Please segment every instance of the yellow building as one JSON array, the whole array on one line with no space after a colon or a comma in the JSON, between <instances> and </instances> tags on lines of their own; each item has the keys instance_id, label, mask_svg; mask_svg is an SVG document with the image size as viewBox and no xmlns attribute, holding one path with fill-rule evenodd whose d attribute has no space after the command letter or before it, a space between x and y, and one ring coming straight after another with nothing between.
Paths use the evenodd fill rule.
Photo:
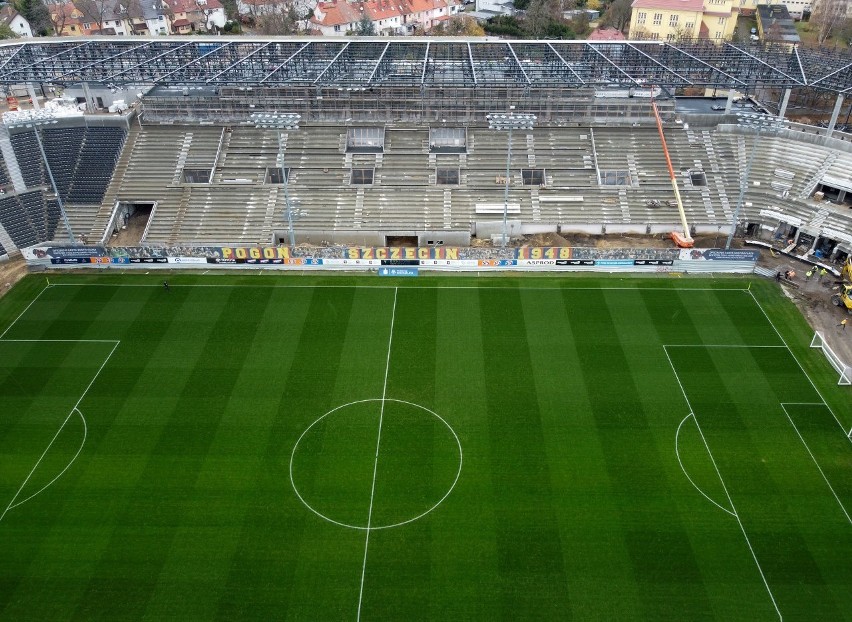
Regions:
<instances>
[{"instance_id":1,"label":"yellow building","mask_svg":"<svg viewBox=\"0 0 852 622\"><path fill-rule=\"evenodd\" d=\"M740 0L633 0L629 39L636 39L671 41L690 38L707 38L717 40L730 39L735 29Z\"/></svg>"}]
</instances>

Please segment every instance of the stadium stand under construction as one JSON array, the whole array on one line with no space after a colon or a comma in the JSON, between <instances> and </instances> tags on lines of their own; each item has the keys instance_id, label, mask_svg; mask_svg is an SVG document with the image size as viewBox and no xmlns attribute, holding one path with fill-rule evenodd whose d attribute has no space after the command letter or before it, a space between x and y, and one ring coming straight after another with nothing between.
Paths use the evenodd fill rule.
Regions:
<instances>
[{"instance_id":1,"label":"stadium stand under construction","mask_svg":"<svg viewBox=\"0 0 852 622\"><path fill-rule=\"evenodd\" d=\"M0 46L0 84L51 84L84 90L85 114L55 118L50 125L6 122L0 129L0 182L6 195L0 201L0 241L6 252L67 236L58 211L63 207L76 240L105 244L130 221L143 222L136 245L286 244L291 224L297 243L384 245L400 238L414 245L470 245L473 238L494 239L505 211L512 236L539 233L665 233L677 225L678 215L650 104L655 96L665 123L665 133L692 233L728 232L744 186L739 225L755 237L788 237L799 231L835 255L852 253L852 136L832 130L845 96L852 88L852 57L847 54L693 42L512 42L475 39L279 39L171 38L167 41L135 37L131 39L28 42ZM838 96L831 129L789 124L765 133L737 122L733 91L758 95L767 89L822 89ZM724 112L689 114L676 111L674 95L686 87L730 90ZM488 113L532 113L536 127L508 133L489 129ZM128 94L130 110L116 115L94 110L92 94L101 88ZM262 127L257 114L300 115L298 127Z\"/></svg>"}]
</instances>

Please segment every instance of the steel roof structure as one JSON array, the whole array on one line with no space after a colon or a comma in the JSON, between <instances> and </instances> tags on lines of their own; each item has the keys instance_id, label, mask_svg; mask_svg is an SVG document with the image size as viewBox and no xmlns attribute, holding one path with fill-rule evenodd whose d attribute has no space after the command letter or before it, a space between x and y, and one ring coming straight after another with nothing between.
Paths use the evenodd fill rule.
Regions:
<instances>
[{"instance_id":1,"label":"steel roof structure","mask_svg":"<svg viewBox=\"0 0 852 622\"><path fill-rule=\"evenodd\" d=\"M758 86L809 87L841 94L852 92L852 54L844 51L817 50L697 40L678 42L620 41L513 41L478 38L336 38L172 37L111 37L20 40L0 46L0 84L31 83L69 84L82 82L120 85L139 84L279 87L301 85L331 86L357 89L381 86L426 86L567 88L636 87L653 85L671 89L686 87L722 87L748 91Z\"/></svg>"}]
</instances>

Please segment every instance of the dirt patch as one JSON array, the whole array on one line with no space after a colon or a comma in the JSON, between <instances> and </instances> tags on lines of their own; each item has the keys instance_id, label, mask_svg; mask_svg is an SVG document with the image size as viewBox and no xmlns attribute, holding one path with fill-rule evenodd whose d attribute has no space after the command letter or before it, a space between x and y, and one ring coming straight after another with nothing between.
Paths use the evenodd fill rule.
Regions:
<instances>
[{"instance_id":1,"label":"dirt patch","mask_svg":"<svg viewBox=\"0 0 852 622\"><path fill-rule=\"evenodd\" d=\"M842 319L849 317L848 311L830 304L831 295L841 290L836 277L830 274L820 279L816 274L809 279L805 276L811 265L784 255L773 256L768 250L762 250L759 262L761 266L783 273L791 269L797 273L793 280L794 285L780 284L788 298L794 302L813 329L821 332L830 346L846 364L852 364L852 329L843 330L838 325Z\"/></svg>"},{"instance_id":2,"label":"dirt patch","mask_svg":"<svg viewBox=\"0 0 852 622\"><path fill-rule=\"evenodd\" d=\"M24 277L28 273L26 261L20 256L6 262L0 263L0 297L6 294L12 287L16 283Z\"/></svg>"}]
</instances>

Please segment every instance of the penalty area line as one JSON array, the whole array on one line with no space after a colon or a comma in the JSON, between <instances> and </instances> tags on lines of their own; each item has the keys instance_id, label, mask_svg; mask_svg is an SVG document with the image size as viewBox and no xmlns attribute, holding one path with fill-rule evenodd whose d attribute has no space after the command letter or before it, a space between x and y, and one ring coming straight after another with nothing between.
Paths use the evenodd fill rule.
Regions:
<instances>
[{"instance_id":1,"label":"penalty area line","mask_svg":"<svg viewBox=\"0 0 852 622\"><path fill-rule=\"evenodd\" d=\"M757 299L752 291L747 290L747 292L772 328L787 349L801 371L819 397L822 401L822 405L824 405L842 430L844 435L851 444L852 442L852 437L833 411L826 400L804 368L789 345L768 315L763 307Z\"/></svg>"},{"instance_id":2,"label":"penalty area line","mask_svg":"<svg viewBox=\"0 0 852 622\"><path fill-rule=\"evenodd\" d=\"M666 347L663 345L663 349L691 415L695 423L724 491L731 509L745 539L747 545L775 610L780 621L784 619L778 606L763 570L730 494L726 484L719 469L693 408Z\"/></svg>"},{"instance_id":3,"label":"penalty area line","mask_svg":"<svg viewBox=\"0 0 852 622\"><path fill-rule=\"evenodd\" d=\"M781 407L796 433L804 446L828 487L850 524L852 524L852 518L849 514L815 457L807 443L787 410L786 405L807 405L805 404L780 403ZM824 404L810 404L824 407Z\"/></svg>"},{"instance_id":4,"label":"penalty area line","mask_svg":"<svg viewBox=\"0 0 852 622\"><path fill-rule=\"evenodd\" d=\"M2 340L8 332L21 318L40 297L51 285L48 284L45 288L42 289L24 309L13 321L3 332L0 336L0 340Z\"/></svg>"},{"instance_id":5,"label":"penalty area line","mask_svg":"<svg viewBox=\"0 0 852 622\"><path fill-rule=\"evenodd\" d=\"M117 348L121 341L116 341L94 376L68 414L29 473L20 486L0 516L0 522L5 516L9 510L32 498L35 494L18 504L14 503L43 460L66 425L73 415L75 411L79 413L84 422L84 426L87 431L84 417L79 409L81 403L95 382ZM57 477L48 484L49 485L56 481ZM34 494L42 492L46 486ZM65 468L60 475L66 471L68 467Z\"/></svg>"}]
</instances>

